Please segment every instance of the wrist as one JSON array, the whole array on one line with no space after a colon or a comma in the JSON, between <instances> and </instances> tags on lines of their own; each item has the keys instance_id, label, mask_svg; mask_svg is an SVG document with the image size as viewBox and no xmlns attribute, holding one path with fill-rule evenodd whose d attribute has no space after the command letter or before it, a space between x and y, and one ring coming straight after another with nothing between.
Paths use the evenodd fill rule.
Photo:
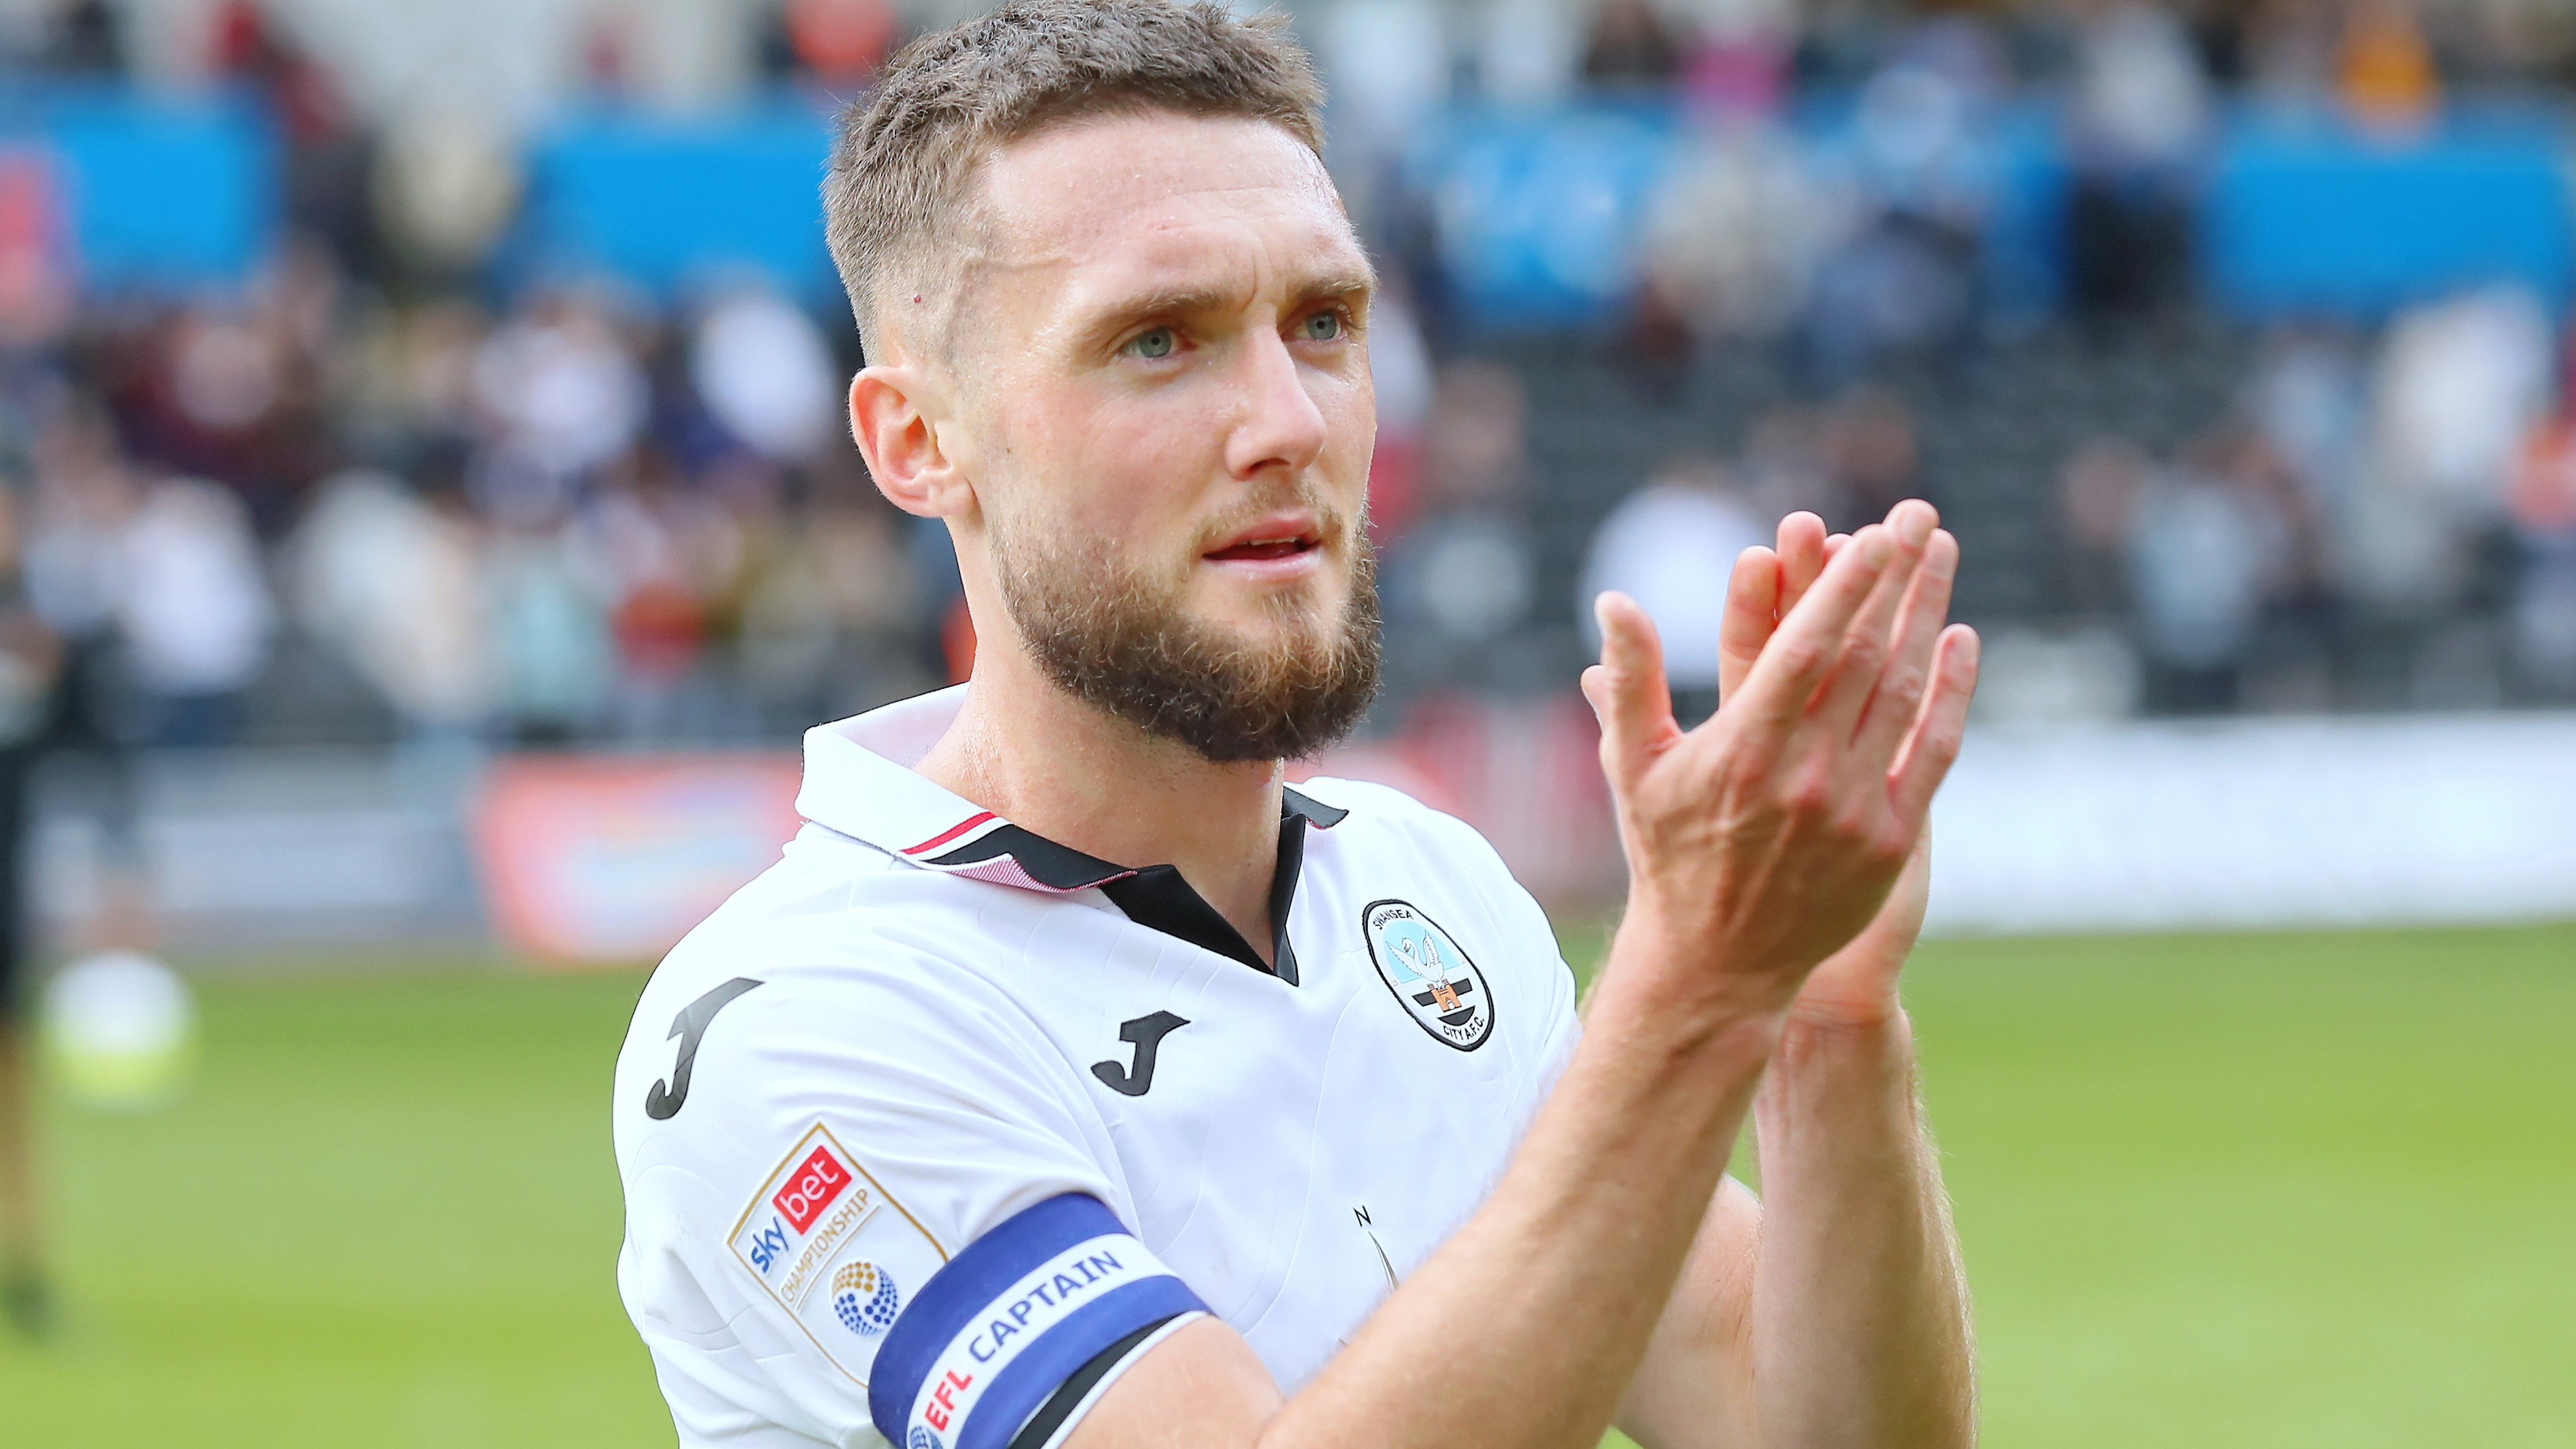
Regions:
<instances>
[{"instance_id":1,"label":"wrist","mask_svg":"<svg viewBox=\"0 0 2576 1449\"><path fill-rule=\"evenodd\" d=\"M1784 1061L1802 1061L1825 1057L1840 1059L1910 1057L1912 1042L1910 1018L1898 1002L1890 1000L1883 1010L1863 1011L1841 1007L1813 1008L1803 1004L1794 1005L1782 1018L1778 1056Z\"/></svg>"},{"instance_id":2,"label":"wrist","mask_svg":"<svg viewBox=\"0 0 2576 1449\"><path fill-rule=\"evenodd\" d=\"M1774 1036L1795 993L1797 972L1767 967L1758 960L1759 952L1726 940L1705 922L1658 908L1651 898L1633 894L1611 943L1595 995L1597 1000L1623 999L1656 1016L1722 1030L1743 1023L1760 1023Z\"/></svg>"}]
</instances>

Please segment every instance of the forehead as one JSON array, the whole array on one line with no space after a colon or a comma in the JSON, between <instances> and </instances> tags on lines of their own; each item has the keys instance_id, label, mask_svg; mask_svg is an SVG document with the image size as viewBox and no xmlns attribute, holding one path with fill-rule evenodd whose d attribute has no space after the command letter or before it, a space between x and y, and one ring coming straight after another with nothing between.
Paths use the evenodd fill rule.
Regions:
<instances>
[{"instance_id":1,"label":"forehead","mask_svg":"<svg viewBox=\"0 0 2576 1449\"><path fill-rule=\"evenodd\" d=\"M991 252L983 261L1001 273L1043 286L1068 307L1144 289L1213 287L1249 296L1267 286L1297 286L1310 273L1364 273L1366 265L1332 182L1317 155L1277 125L1248 118L1186 116L1150 111L1096 116L1047 128L1001 150L985 166L982 185Z\"/></svg>"}]
</instances>

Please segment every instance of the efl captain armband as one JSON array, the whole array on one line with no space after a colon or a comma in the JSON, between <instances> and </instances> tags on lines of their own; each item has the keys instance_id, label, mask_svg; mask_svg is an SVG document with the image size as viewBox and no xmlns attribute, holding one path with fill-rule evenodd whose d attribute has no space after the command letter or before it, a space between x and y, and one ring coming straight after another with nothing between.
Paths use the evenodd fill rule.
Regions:
<instances>
[{"instance_id":1,"label":"efl captain armband","mask_svg":"<svg viewBox=\"0 0 2576 1449\"><path fill-rule=\"evenodd\" d=\"M876 1360L869 1396L870 1417L888 1442L903 1449L1038 1449L1054 1440L1123 1362L1184 1316L1207 1311L1196 1295L1125 1230L1107 1207L1088 1195L1066 1193L1012 1216L957 1254L924 1285L891 1329Z\"/></svg>"}]
</instances>

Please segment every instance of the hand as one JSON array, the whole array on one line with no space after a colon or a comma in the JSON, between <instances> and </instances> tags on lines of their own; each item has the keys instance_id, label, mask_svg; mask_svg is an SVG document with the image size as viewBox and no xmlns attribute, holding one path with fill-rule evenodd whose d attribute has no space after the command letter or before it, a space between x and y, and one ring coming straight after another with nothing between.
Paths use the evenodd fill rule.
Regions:
<instances>
[{"instance_id":1,"label":"hand","mask_svg":"<svg viewBox=\"0 0 2576 1449\"><path fill-rule=\"evenodd\" d=\"M1955 754L1974 674L1974 634L1941 628L1957 552L1929 505L1911 501L1845 542L1829 545L1811 514L1784 525L1784 551L1750 550L1733 577L1726 652L1737 668L1716 717L1687 733L1674 720L1654 628L1634 602L1612 593L1599 600L1604 658L1582 681L1603 727L1602 754L1631 868L1629 932L1659 935L1667 950L1735 1005L1764 1013L1784 1009L1817 964L1845 948L1881 911L1919 837L1932 794Z\"/></svg>"},{"instance_id":2,"label":"hand","mask_svg":"<svg viewBox=\"0 0 2576 1449\"><path fill-rule=\"evenodd\" d=\"M1927 906L1930 840L1927 824L1881 910L1851 942L1818 965L1801 988L1790 1010L1793 1019L1821 1026L1875 1026L1892 1019L1899 1008L1897 980L1921 928ZM1739 559L1730 584L1727 614L1721 629L1720 698L1733 696L1784 616L1810 588L1827 562L1849 539L1843 535L1827 536L1820 518L1804 512L1790 515L1780 525L1777 550L1750 549ZM1899 625L1899 638L1909 629L1935 628L1946 607L1957 555L1955 542L1942 532L1927 546L1921 594L1906 606L1923 617ZM1974 689L1974 652L1964 662L1967 689ZM1972 648L1974 638L1962 625L1960 631Z\"/></svg>"}]
</instances>

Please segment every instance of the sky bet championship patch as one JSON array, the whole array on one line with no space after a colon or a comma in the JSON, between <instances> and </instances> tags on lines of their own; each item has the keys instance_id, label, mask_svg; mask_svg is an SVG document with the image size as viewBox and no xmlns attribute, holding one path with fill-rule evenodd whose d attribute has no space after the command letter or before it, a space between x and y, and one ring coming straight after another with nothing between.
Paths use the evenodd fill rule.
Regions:
<instances>
[{"instance_id":1,"label":"sky bet championship patch","mask_svg":"<svg viewBox=\"0 0 2576 1449\"><path fill-rule=\"evenodd\" d=\"M876 1182L819 1122L805 1134L754 1196L731 1235L731 1247L744 1266L788 1312L836 1366L865 1386L882 1342L909 1301L943 1265L947 1257L927 1232Z\"/></svg>"}]
</instances>

